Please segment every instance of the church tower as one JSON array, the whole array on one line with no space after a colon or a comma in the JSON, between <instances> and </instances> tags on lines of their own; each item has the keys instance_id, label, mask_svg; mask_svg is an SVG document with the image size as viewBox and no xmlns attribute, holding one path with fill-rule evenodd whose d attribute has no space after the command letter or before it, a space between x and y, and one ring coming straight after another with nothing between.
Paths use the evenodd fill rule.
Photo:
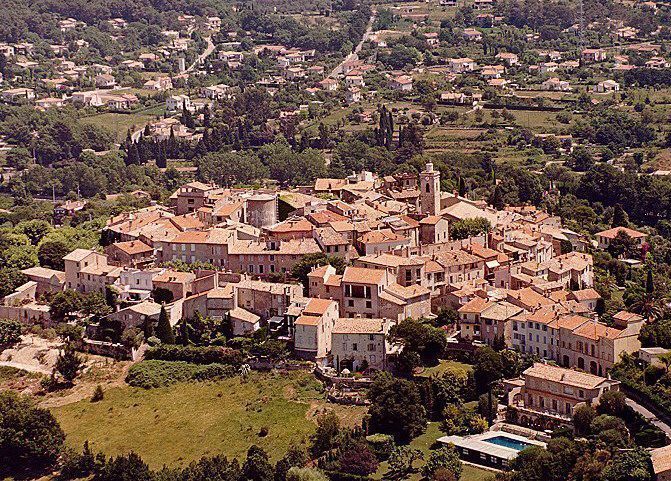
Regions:
<instances>
[{"instance_id":1,"label":"church tower","mask_svg":"<svg viewBox=\"0 0 671 481\"><path fill-rule=\"evenodd\" d=\"M440 210L440 175L439 171L433 169L433 163L427 163L424 171L420 173L420 187L421 191L420 196L420 212L421 214L433 216L438 214Z\"/></svg>"}]
</instances>

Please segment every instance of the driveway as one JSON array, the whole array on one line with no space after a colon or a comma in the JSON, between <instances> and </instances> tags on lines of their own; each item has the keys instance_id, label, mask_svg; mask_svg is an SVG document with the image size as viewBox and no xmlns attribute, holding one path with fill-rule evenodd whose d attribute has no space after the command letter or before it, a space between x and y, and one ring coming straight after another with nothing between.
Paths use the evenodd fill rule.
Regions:
<instances>
[{"instance_id":1,"label":"driveway","mask_svg":"<svg viewBox=\"0 0 671 481\"><path fill-rule=\"evenodd\" d=\"M643 416L647 420L662 430L666 434L667 438L671 439L671 426L660 420L656 417L654 413L649 410L628 397L627 396L626 401L627 405L631 407L635 411Z\"/></svg>"}]
</instances>

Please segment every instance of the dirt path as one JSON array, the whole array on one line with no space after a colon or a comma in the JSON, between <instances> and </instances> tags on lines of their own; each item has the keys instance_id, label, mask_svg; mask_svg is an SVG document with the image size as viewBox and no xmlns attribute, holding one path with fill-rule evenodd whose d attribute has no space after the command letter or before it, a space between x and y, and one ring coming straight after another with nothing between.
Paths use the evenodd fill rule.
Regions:
<instances>
[{"instance_id":1,"label":"dirt path","mask_svg":"<svg viewBox=\"0 0 671 481\"><path fill-rule=\"evenodd\" d=\"M89 359L90 365L89 369L76 380L75 386L69 389L48 394L40 403L40 407L51 408L58 407L77 402L82 400L91 398L97 386L101 385L104 390L116 387L122 387L126 386L125 380L128 370L132 364L130 361L114 361L109 359L91 355Z\"/></svg>"}]
</instances>

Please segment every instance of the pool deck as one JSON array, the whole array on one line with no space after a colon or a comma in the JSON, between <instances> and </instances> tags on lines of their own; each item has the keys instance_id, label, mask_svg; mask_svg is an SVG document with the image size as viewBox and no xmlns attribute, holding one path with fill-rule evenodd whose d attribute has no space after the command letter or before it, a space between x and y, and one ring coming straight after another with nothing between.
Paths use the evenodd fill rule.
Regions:
<instances>
[{"instance_id":1,"label":"pool deck","mask_svg":"<svg viewBox=\"0 0 671 481\"><path fill-rule=\"evenodd\" d=\"M484 433L468 436L445 436L438 439L438 442L446 444L453 444L460 448L475 452L485 453L491 456L494 456L500 459L513 460L517 455L520 450L486 441L492 438L499 437L504 437L533 446L546 447L546 443L510 433L499 431L489 431Z\"/></svg>"}]
</instances>

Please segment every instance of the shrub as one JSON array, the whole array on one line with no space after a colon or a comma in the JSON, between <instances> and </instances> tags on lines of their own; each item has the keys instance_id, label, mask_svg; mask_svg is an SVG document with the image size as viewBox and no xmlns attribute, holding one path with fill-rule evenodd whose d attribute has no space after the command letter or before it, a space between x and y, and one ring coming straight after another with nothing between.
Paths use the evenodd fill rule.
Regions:
<instances>
[{"instance_id":1,"label":"shrub","mask_svg":"<svg viewBox=\"0 0 671 481\"><path fill-rule=\"evenodd\" d=\"M238 367L243 364L244 358L241 352L233 349L215 346L202 346L159 345L148 349L145 356L146 359L154 360L173 361L183 361L196 364L224 364L231 365Z\"/></svg>"},{"instance_id":2,"label":"shrub","mask_svg":"<svg viewBox=\"0 0 671 481\"><path fill-rule=\"evenodd\" d=\"M11 345L16 343L20 341L21 329L21 325L18 321L11 319L0 319L0 345Z\"/></svg>"},{"instance_id":3,"label":"shrub","mask_svg":"<svg viewBox=\"0 0 671 481\"><path fill-rule=\"evenodd\" d=\"M235 375L237 371L231 366L214 364L202 365L178 361L147 360L134 365L130 369L126 378L126 382L132 386L148 389L168 386L180 382L214 380L221 380Z\"/></svg>"},{"instance_id":4,"label":"shrub","mask_svg":"<svg viewBox=\"0 0 671 481\"><path fill-rule=\"evenodd\" d=\"M318 470L313 468L305 468L293 467L289 469L286 477L286 481L328 481L328 477L327 477L322 473Z\"/></svg>"},{"instance_id":5,"label":"shrub","mask_svg":"<svg viewBox=\"0 0 671 481\"><path fill-rule=\"evenodd\" d=\"M375 455L379 460L384 460L388 459L391 453L395 447L394 440L392 436L384 434L374 434L366 437L366 441L368 442L370 448Z\"/></svg>"},{"instance_id":6,"label":"shrub","mask_svg":"<svg viewBox=\"0 0 671 481\"><path fill-rule=\"evenodd\" d=\"M98 402L104 399L104 393L103 389L101 385L97 385L91 398L91 402Z\"/></svg>"}]
</instances>

